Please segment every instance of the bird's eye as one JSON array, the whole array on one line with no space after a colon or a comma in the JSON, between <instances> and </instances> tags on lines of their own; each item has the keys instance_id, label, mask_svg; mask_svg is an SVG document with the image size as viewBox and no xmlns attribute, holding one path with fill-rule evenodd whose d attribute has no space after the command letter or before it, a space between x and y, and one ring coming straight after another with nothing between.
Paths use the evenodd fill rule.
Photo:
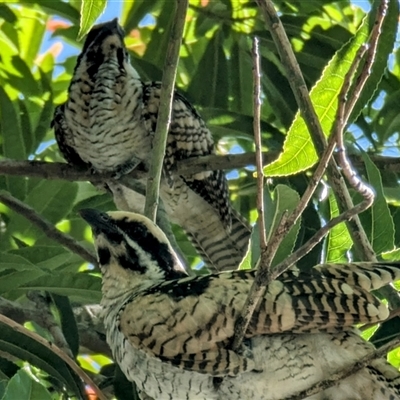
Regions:
<instances>
[{"instance_id":1,"label":"bird's eye","mask_svg":"<svg viewBox=\"0 0 400 400\"><path fill-rule=\"evenodd\" d=\"M100 217L103 222L109 222L110 218L106 213L102 213L101 212Z\"/></svg>"}]
</instances>

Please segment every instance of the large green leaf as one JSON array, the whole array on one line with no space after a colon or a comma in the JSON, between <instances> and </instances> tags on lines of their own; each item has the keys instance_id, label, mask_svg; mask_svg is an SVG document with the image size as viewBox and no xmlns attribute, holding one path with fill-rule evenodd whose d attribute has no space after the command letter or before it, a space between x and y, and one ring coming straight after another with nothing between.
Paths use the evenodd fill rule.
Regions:
<instances>
[{"instance_id":1,"label":"large green leaf","mask_svg":"<svg viewBox=\"0 0 400 400\"><path fill-rule=\"evenodd\" d=\"M76 394L81 394L81 387L80 378L75 375L60 357L53 352L47 347L35 340L31 337L19 331L14 330L7 324L0 322L0 350L13 356L19 359L27 361L33 365L45 371L53 377L66 385L70 390Z\"/></svg>"},{"instance_id":2,"label":"large green leaf","mask_svg":"<svg viewBox=\"0 0 400 400\"><path fill-rule=\"evenodd\" d=\"M367 17L353 39L340 50L336 54L325 69L321 78L311 91L311 98L322 126L325 135L329 135L335 120L338 104L337 99L347 73L359 48L367 39L370 28L370 21ZM309 168L318 160L314 147L303 118L298 113L288 133L284 146L284 150L279 159L265 168L264 173L268 176L279 176L293 174ZM361 108L373 95L386 67L387 58L393 47L395 25L394 21L397 17L398 13L395 8L398 8L397 2L390 2L390 18L385 19L385 29L381 37L373 69L367 85L364 88L362 95L363 102L359 101L352 115L353 120L359 113ZM382 42L386 43L381 46Z\"/></svg>"},{"instance_id":3,"label":"large green leaf","mask_svg":"<svg viewBox=\"0 0 400 400\"><path fill-rule=\"evenodd\" d=\"M223 47L224 35L223 31L218 30L209 41L205 51L197 66L196 72L192 76L190 84L187 91L190 98L195 99L198 104L213 107L219 107L226 110L228 103L228 76L226 72L228 69L228 65Z\"/></svg>"},{"instance_id":4,"label":"large green leaf","mask_svg":"<svg viewBox=\"0 0 400 400\"><path fill-rule=\"evenodd\" d=\"M290 214L298 204L299 200L299 196L297 192L285 185L277 185L271 197L267 190L264 191L264 217L267 241L269 239L280 222L284 213ZM271 263L272 267L285 259L288 255L292 253L296 241L300 226L300 218L295 225L290 228L281 243ZM253 227L250 243L250 251L246 256L240 267L241 269L254 268L260 257L260 235L258 222Z\"/></svg>"},{"instance_id":5,"label":"large green leaf","mask_svg":"<svg viewBox=\"0 0 400 400\"><path fill-rule=\"evenodd\" d=\"M3 155L5 158L21 160L27 158L27 154L23 137L20 127L20 122L17 116L16 104L12 102L10 98L4 89L0 86L0 132L2 139L2 145ZM6 177L7 184L7 188L12 194L21 199L25 197L26 184L25 179L18 177L10 177Z\"/></svg>"},{"instance_id":6,"label":"large green leaf","mask_svg":"<svg viewBox=\"0 0 400 400\"><path fill-rule=\"evenodd\" d=\"M77 191L77 184L65 181L50 181L42 180L34 187L26 197L25 202L30 206L38 213L52 223L56 223L68 215L72 208ZM35 238L44 234L39 231L37 227L20 215L15 215L8 226L8 232L18 237L23 240L24 237L31 237Z\"/></svg>"},{"instance_id":7,"label":"large green leaf","mask_svg":"<svg viewBox=\"0 0 400 400\"><path fill-rule=\"evenodd\" d=\"M81 15L80 28L78 36L78 40L82 39L82 37L86 35L89 31L96 21L103 13L107 4L107 0L82 0L81 5Z\"/></svg>"},{"instance_id":8,"label":"large green leaf","mask_svg":"<svg viewBox=\"0 0 400 400\"><path fill-rule=\"evenodd\" d=\"M36 290L43 290L60 295L69 297L70 299L87 304L100 303L101 297L101 277L85 273L79 273L61 272L56 275L49 275L32 280L25 284L21 285L19 291Z\"/></svg>"},{"instance_id":9,"label":"large green leaf","mask_svg":"<svg viewBox=\"0 0 400 400\"><path fill-rule=\"evenodd\" d=\"M18 399L31 400L52 400L52 397L45 387L41 384L36 381L24 370L20 369L10 380L5 390L4 397L3 395L2 400L14 400Z\"/></svg>"},{"instance_id":10,"label":"large green leaf","mask_svg":"<svg viewBox=\"0 0 400 400\"><path fill-rule=\"evenodd\" d=\"M83 262L79 256L60 246L36 245L21 248L9 251L5 256L19 256L28 261L37 268L38 267L49 271L64 267L73 263L80 266ZM1 256L0 266L4 264L3 260L3 256Z\"/></svg>"},{"instance_id":11,"label":"large green leaf","mask_svg":"<svg viewBox=\"0 0 400 400\"><path fill-rule=\"evenodd\" d=\"M133 2L123 2L121 17L121 22L128 32L133 29L137 29L141 21L146 15L151 14L153 10L159 8L160 0L155 0L151 1L145 0L137 0Z\"/></svg>"},{"instance_id":12,"label":"large green leaf","mask_svg":"<svg viewBox=\"0 0 400 400\"><path fill-rule=\"evenodd\" d=\"M67 342L75 358L78 354L79 350L79 334L77 325L71 304L67 296L61 296L53 293L52 297L55 304L59 313L62 331Z\"/></svg>"},{"instance_id":13,"label":"large green leaf","mask_svg":"<svg viewBox=\"0 0 400 400\"><path fill-rule=\"evenodd\" d=\"M366 231L371 244L374 250L377 254L381 254L383 252L394 250L394 224L383 191L382 180L379 169L374 165L368 155L362 152L362 157L366 168L369 184L374 188L375 194L375 199L373 205L364 213L360 215L361 220Z\"/></svg>"},{"instance_id":14,"label":"large green leaf","mask_svg":"<svg viewBox=\"0 0 400 400\"><path fill-rule=\"evenodd\" d=\"M8 270L8 269L12 270L21 271L32 270L41 271L41 269L27 259L21 256L16 254L4 253L0 253L0 269L3 270Z\"/></svg>"},{"instance_id":15,"label":"large green leaf","mask_svg":"<svg viewBox=\"0 0 400 400\"><path fill-rule=\"evenodd\" d=\"M347 254L348 250L352 247L352 240L348 231L345 223L343 222L331 229L327 238L326 251L326 262L332 263L336 263L345 262L348 260ZM329 199L330 213L330 217L333 218L339 215L339 212L336 200L333 194L330 194Z\"/></svg>"}]
</instances>

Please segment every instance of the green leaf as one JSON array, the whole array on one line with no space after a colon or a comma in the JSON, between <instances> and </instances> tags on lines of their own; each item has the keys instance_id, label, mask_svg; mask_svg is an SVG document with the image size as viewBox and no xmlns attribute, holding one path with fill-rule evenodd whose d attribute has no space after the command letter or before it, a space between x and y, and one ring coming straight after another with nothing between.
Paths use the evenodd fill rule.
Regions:
<instances>
[{"instance_id":1,"label":"green leaf","mask_svg":"<svg viewBox=\"0 0 400 400\"><path fill-rule=\"evenodd\" d=\"M0 131L2 139L2 144L3 156L10 159L21 160L26 159L27 155L18 117L17 116L17 112L13 103L3 88L0 85ZM18 198L23 199L25 195L26 185L25 179L18 177L13 177L7 176L6 179L8 191Z\"/></svg>"},{"instance_id":2,"label":"green leaf","mask_svg":"<svg viewBox=\"0 0 400 400\"><path fill-rule=\"evenodd\" d=\"M252 86L248 83L252 81L251 71L252 65L250 55L247 48L245 52L245 38L239 38L233 43L229 65L229 85L231 93L232 101L230 105L230 109L236 112L249 115L252 115L253 111L253 101L252 97L253 93Z\"/></svg>"},{"instance_id":3,"label":"green leaf","mask_svg":"<svg viewBox=\"0 0 400 400\"><path fill-rule=\"evenodd\" d=\"M164 1L159 14L157 17L157 24L156 28L150 31L151 35L150 41L148 42L144 56L147 60L160 67L161 69L164 63L166 52L170 38L169 34L171 26L175 13L175 8L176 2ZM156 77L151 77L153 81Z\"/></svg>"},{"instance_id":4,"label":"green leaf","mask_svg":"<svg viewBox=\"0 0 400 400\"><path fill-rule=\"evenodd\" d=\"M83 263L82 259L78 255L74 254L60 246L53 246L39 245L35 244L34 246L30 246L9 251L7 255L21 256L23 258L36 266L49 271L58 269L63 266L68 265L72 262L75 262L79 265ZM2 256L0 260L4 260ZM0 265L3 265L2 261Z\"/></svg>"},{"instance_id":5,"label":"green leaf","mask_svg":"<svg viewBox=\"0 0 400 400\"><path fill-rule=\"evenodd\" d=\"M21 369L10 380L7 386L2 400L13 400L17 399L32 400L52 400L52 397L45 387L41 384L36 381L31 377L28 374L25 370Z\"/></svg>"},{"instance_id":6,"label":"green leaf","mask_svg":"<svg viewBox=\"0 0 400 400\"><path fill-rule=\"evenodd\" d=\"M42 270L28 260L20 256L15 254L5 253L0 253L0 270L14 270L18 271L33 270L40 271Z\"/></svg>"},{"instance_id":7,"label":"green leaf","mask_svg":"<svg viewBox=\"0 0 400 400\"><path fill-rule=\"evenodd\" d=\"M264 195L265 225L267 240L272 235L280 221L284 213L290 214L298 204L299 200L299 196L297 192L287 186L279 184L275 188L272 198L267 190L264 190ZM288 255L292 253L300 227L300 218L293 227L287 233L281 243L271 263L272 267L284 260ZM246 256L239 269L254 268L260 257L260 245L259 226L257 222L253 228L250 243L250 251Z\"/></svg>"},{"instance_id":8,"label":"green leaf","mask_svg":"<svg viewBox=\"0 0 400 400\"><path fill-rule=\"evenodd\" d=\"M32 280L20 286L18 291L37 290L42 290L64 296L68 296L71 300L81 302L86 304L99 303L101 300L101 277L85 273L80 273L60 272L57 276L53 275L49 275Z\"/></svg>"},{"instance_id":9,"label":"green leaf","mask_svg":"<svg viewBox=\"0 0 400 400\"><path fill-rule=\"evenodd\" d=\"M326 262L332 263L336 263L345 262L348 260L346 253L352 246L353 243L345 223L342 222L330 230L327 240L326 253ZM333 218L339 215L339 212L336 200L332 192L329 197L330 217Z\"/></svg>"},{"instance_id":10,"label":"green leaf","mask_svg":"<svg viewBox=\"0 0 400 400\"><path fill-rule=\"evenodd\" d=\"M128 32L132 30L137 28L140 22L146 15L151 13L154 9L158 8L158 4L160 3L160 0L155 0L151 1L145 0L137 0L133 2L124 1L121 14L121 22Z\"/></svg>"},{"instance_id":11,"label":"green leaf","mask_svg":"<svg viewBox=\"0 0 400 400\"><path fill-rule=\"evenodd\" d=\"M79 334L76 321L74 315L72 307L69 300L67 296L61 296L53 293L52 296L54 302L59 312L62 331L67 342L75 358L78 354L79 350Z\"/></svg>"},{"instance_id":12,"label":"green leaf","mask_svg":"<svg viewBox=\"0 0 400 400\"><path fill-rule=\"evenodd\" d=\"M228 65L223 46L224 38L224 34L222 30L217 30L212 38L208 42L206 49L197 66L196 71L193 76L187 90L189 98L196 99L196 103L204 106L213 107L219 107L225 110L228 106L228 76L226 72L228 69Z\"/></svg>"},{"instance_id":13,"label":"green leaf","mask_svg":"<svg viewBox=\"0 0 400 400\"><path fill-rule=\"evenodd\" d=\"M47 274L41 270L35 269L37 270L13 271L6 271L1 275L0 284L0 294L11 293L19 288L28 283L40 277L44 280L42 276L47 276Z\"/></svg>"},{"instance_id":14,"label":"green leaf","mask_svg":"<svg viewBox=\"0 0 400 400\"><path fill-rule=\"evenodd\" d=\"M38 3L42 10L50 15L57 15L70 20L75 24L78 24L80 15L78 11L70 4L61 0L54 0L50 1L46 0L24 0L19 3L26 5L31 5L36 6Z\"/></svg>"},{"instance_id":15,"label":"green leaf","mask_svg":"<svg viewBox=\"0 0 400 400\"><path fill-rule=\"evenodd\" d=\"M336 53L325 69L321 78L313 88L310 93L311 99L323 129L325 135L329 135L336 117L338 104L337 99L344 81L345 77L351 66L356 53L361 45L366 41L368 33L368 21L366 18L363 24L357 32L354 38ZM303 171L314 165L317 160L317 155L312 141L304 120L298 111L285 140L283 152L277 160L263 169L266 176L285 176Z\"/></svg>"},{"instance_id":16,"label":"green leaf","mask_svg":"<svg viewBox=\"0 0 400 400\"><path fill-rule=\"evenodd\" d=\"M29 193L24 201L38 213L52 223L56 223L68 215L72 208L74 200L76 196L78 188L75 183L63 181L55 181L41 180ZM31 237L36 238L44 233L38 231L37 227L20 215L15 215L12 219L7 230L9 234L19 233L15 235L21 239L24 237Z\"/></svg>"},{"instance_id":17,"label":"green leaf","mask_svg":"<svg viewBox=\"0 0 400 400\"><path fill-rule=\"evenodd\" d=\"M388 1L388 8L383 23L373 64L371 68L370 75L367 81L350 117L349 122L353 122L369 102L376 90L384 74L388 67L388 56L392 53L398 31L399 11L399 1ZM372 11L369 15L370 21L369 20L370 26L373 26L374 20L379 2L373 2L374 7Z\"/></svg>"},{"instance_id":18,"label":"green leaf","mask_svg":"<svg viewBox=\"0 0 400 400\"><path fill-rule=\"evenodd\" d=\"M96 21L103 13L105 9L107 4L107 0L82 0L81 5L81 13L80 28L78 36L78 40L81 40L89 31L92 27Z\"/></svg>"},{"instance_id":19,"label":"green leaf","mask_svg":"<svg viewBox=\"0 0 400 400\"><path fill-rule=\"evenodd\" d=\"M31 337L19 331L15 330L8 325L0 321L0 350L13 356L21 360L27 361L46 372L56 379L65 384L72 391L76 394L81 395L81 385L80 378L73 373L61 358L48 348ZM17 396L12 400L22 398Z\"/></svg>"},{"instance_id":20,"label":"green leaf","mask_svg":"<svg viewBox=\"0 0 400 400\"><path fill-rule=\"evenodd\" d=\"M383 192L382 180L379 169L375 166L367 154L363 152L362 157L364 161L368 177L368 181L375 191L375 201L369 210L360 216L364 224L363 224L367 232L369 239L376 254L381 254L382 252L389 251L394 249L394 226L392 217ZM370 220L366 221L365 215L370 214Z\"/></svg>"},{"instance_id":21,"label":"green leaf","mask_svg":"<svg viewBox=\"0 0 400 400\"><path fill-rule=\"evenodd\" d=\"M0 3L0 17L6 21L6 22L14 24L17 20L17 18L13 11L5 4L4 3Z\"/></svg>"}]
</instances>

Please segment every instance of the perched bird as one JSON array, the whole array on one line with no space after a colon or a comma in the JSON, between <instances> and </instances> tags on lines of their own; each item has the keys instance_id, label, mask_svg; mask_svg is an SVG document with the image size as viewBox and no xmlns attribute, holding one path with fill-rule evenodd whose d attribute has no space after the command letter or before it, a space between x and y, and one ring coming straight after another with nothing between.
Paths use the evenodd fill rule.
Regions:
<instances>
[{"instance_id":1,"label":"perched bird","mask_svg":"<svg viewBox=\"0 0 400 400\"><path fill-rule=\"evenodd\" d=\"M118 177L129 172L139 164L148 168L160 102L160 82L143 82L131 64L124 42L124 32L115 19L109 22L95 26L88 34L75 68L68 92L68 101L56 108L53 121L56 139L60 150L67 162L76 166L89 166L99 172L110 171ZM174 170L176 161L215 153L215 147L211 133L204 121L188 101L179 93L175 92L164 163L164 177L161 187L161 197L171 221L182 227L208 266L215 270L229 270L237 268L246 251L250 235L250 225L232 208L229 198L228 183L222 170L206 171L188 176L178 175ZM119 209L143 213L144 197L115 182L110 187Z\"/></svg>"},{"instance_id":2,"label":"perched bird","mask_svg":"<svg viewBox=\"0 0 400 400\"><path fill-rule=\"evenodd\" d=\"M164 234L155 224L142 215L125 212L102 212L86 208L79 212L92 228L97 254L103 277L102 289L103 293L102 302L107 339L115 359L128 379L135 382L143 399L149 396L154 399L239 399L282 400L314 384L356 361L373 350L373 346L361 338L352 328L353 324L376 322L388 317L388 309L369 292L400 278L400 265L396 263L353 263L340 265L330 264L318 266L308 272L287 271L269 285L250 322L243 344L237 352L230 349L234 333L234 327L254 279L255 272L241 270L194 277L187 276ZM382 358L371 362L366 368L342 381L335 386L308 398L315 400L384 400L400 398L400 373Z\"/></svg>"}]
</instances>

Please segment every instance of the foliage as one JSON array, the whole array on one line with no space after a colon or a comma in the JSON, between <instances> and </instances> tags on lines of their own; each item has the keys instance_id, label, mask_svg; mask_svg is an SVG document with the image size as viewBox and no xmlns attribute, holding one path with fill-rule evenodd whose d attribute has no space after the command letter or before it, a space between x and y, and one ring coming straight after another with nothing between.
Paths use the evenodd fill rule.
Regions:
<instances>
[{"instance_id":1,"label":"foliage","mask_svg":"<svg viewBox=\"0 0 400 400\"><path fill-rule=\"evenodd\" d=\"M254 151L252 124L253 102L251 40L256 34L260 39L263 99L261 126L264 151L275 152L285 149L279 160L266 168L267 175L275 177L269 183L270 193L267 197L268 226L272 227L283 212L294 207L309 181L308 169L316 162L316 154L303 120L297 110L297 106L273 41L254 2L243 0L190 1L177 75L177 87L198 109L211 128L220 154ZM118 16L127 33L126 42L131 53L132 63L144 80L160 80L168 39L168 31L174 15L172 1L150 1L120 2L120 16L113 9L115 2L73 1L23 1L0 4L0 159L62 161L50 125L54 107L65 100L76 57L82 44L76 37L85 34L106 6L107 20ZM387 259L398 259L400 240L399 216L400 190L396 169L391 169L377 156L399 158L400 124L398 109L400 90L400 53L396 42L398 3L392 0L369 81L358 102L345 138L348 151L358 160L362 159L359 172L375 190L377 197L373 207L360 217L377 256ZM26 293L31 290L46 291L51 294L52 311L60 323L71 348L78 350L77 322L71 311L78 304L98 303L100 296L100 276L78 256L66 250L21 215L0 203L0 297L22 305L27 305ZM293 47L326 135L330 133L337 108L337 96L357 49L368 37L373 19L356 2L327 0L315 2L283 1L274 1ZM78 378L59 358L31 339L16 336L0 324L0 398L58 398L80 393ZM1 175L0 187L28 205L62 231L90 247L90 232L75 211L90 206L105 210L115 209L109 195L100 192L88 183ZM302 221L282 245L278 254L279 259L307 241L323 223L338 214L336 201L328 185L324 184L304 213ZM326 239L297 264L302 268L324 261L340 261L357 258L345 225L341 224L334 229ZM254 167L231 170L230 188L235 207L253 222L256 217ZM107 376L114 374L110 359L80 348L78 359L84 367ZM371 341L382 343L397 333L398 318L378 328ZM179 227L174 227L178 242L194 267L200 261ZM49 333L34 322L26 326L49 339ZM399 366L398 352L391 354L390 361ZM128 390L118 391L119 398L131 398ZM2 357L6 353L12 356L9 361ZM371 5L366 1L362 5L369 10Z\"/></svg>"}]
</instances>

